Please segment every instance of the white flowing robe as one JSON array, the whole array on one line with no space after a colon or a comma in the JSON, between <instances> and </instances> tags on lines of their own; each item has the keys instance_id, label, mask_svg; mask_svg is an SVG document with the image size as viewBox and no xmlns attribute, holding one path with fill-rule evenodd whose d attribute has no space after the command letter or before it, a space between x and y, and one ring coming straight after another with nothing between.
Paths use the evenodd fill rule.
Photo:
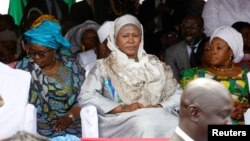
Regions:
<instances>
[{"instance_id":1,"label":"white flowing robe","mask_svg":"<svg viewBox=\"0 0 250 141\"><path fill-rule=\"evenodd\" d=\"M116 94L115 90L110 89L110 85L107 83L110 77L105 74L106 69L102 67L98 64L102 64L104 60L98 60L98 62L94 69L90 72L83 85L81 89L81 93L78 98L80 106L83 108L88 105L93 105L97 108L99 124L99 133L100 137L137 137L170 137L173 133L175 129L178 124L178 117L176 111L179 107L180 96L182 92L182 90L177 83L175 90L172 95L165 100L160 103L164 108L144 108L131 112L126 112L115 114L108 114L111 110L115 108L121 104L124 104L122 100L120 99L119 94ZM173 74L169 66L167 67L169 74L167 77L166 84L174 82Z\"/></svg>"}]
</instances>

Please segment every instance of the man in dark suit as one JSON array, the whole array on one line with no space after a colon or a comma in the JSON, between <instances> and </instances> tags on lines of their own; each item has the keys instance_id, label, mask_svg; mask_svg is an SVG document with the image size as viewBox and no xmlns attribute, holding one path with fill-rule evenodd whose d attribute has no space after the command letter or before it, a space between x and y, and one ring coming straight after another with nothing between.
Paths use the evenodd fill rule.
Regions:
<instances>
[{"instance_id":1,"label":"man in dark suit","mask_svg":"<svg viewBox=\"0 0 250 141\"><path fill-rule=\"evenodd\" d=\"M199 78L190 82L186 87L181 97L180 109L179 116L179 124L174 133L170 139L170 141L208 141L208 125L222 125L231 124L231 114L233 110L233 103L232 96L226 87L222 84L214 80L207 78Z\"/></svg>"},{"instance_id":2,"label":"man in dark suit","mask_svg":"<svg viewBox=\"0 0 250 141\"><path fill-rule=\"evenodd\" d=\"M174 73L174 77L179 81L181 75L184 69L195 67L199 66L201 63L200 59L201 57L201 47L198 47L200 42L204 37L205 36L203 27L204 23L202 17L198 15L187 15L184 19L181 26L182 26L182 33L184 40L166 49L165 60L167 65L170 65Z\"/></svg>"}]
</instances>

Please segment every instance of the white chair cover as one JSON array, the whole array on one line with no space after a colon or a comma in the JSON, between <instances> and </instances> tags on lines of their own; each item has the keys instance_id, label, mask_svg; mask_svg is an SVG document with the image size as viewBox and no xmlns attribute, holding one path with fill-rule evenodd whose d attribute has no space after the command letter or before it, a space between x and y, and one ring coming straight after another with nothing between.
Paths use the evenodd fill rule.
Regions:
<instances>
[{"instance_id":1,"label":"white chair cover","mask_svg":"<svg viewBox=\"0 0 250 141\"><path fill-rule=\"evenodd\" d=\"M99 137L98 122L98 118L97 111L96 107L92 105L87 105L89 106L86 106L82 108L80 113L81 117L82 129L82 137L85 138L97 138Z\"/></svg>"}]
</instances>

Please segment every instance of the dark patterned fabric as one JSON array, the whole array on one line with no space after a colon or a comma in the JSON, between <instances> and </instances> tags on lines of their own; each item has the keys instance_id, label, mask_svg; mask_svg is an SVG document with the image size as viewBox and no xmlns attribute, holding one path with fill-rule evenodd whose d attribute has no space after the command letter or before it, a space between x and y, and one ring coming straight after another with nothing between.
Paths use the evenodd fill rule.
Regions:
<instances>
[{"instance_id":1,"label":"dark patterned fabric","mask_svg":"<svg viewBox=\"0 0 250 141\"><path fill-rule=\"evenodd\" d=\"M56 132L53 128L59 117L65 115L70 109L73 105L78 105L77 101L77 97L80 91L81 85L84 79L84 71L79 69L77 65L70 60L66 60L59 57L57 57L62 59L63 65L61 65L57 73L51 77L44 75L38 65L30 58L25 58L17 64L17 68L25 70L30 72L32 76L31 86L30 88L29 103L34 104L37 109L37 127L38 133L44 136L51 137L59 136L67 134L72 134L81 137L81 123L79 119L75 121L64 131Z\"/></svg>"}]
</instances>

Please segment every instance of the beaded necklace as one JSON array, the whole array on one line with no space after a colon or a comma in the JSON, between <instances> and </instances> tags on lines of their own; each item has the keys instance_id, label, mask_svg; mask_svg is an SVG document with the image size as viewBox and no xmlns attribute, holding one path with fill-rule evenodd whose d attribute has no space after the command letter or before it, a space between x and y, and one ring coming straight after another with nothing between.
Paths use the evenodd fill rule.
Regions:
<instances>
[{"instance_id":1,"label":"beaded necklace","mask_svg":"<svg viewBox=\"0 0 250 141\"><path fill-rule=\"evenodd\" d=\"M220 68L213 66L213 69L219 71L229 71L234 69L235 67L233 63L230 68Z\"/></svg>"}]
</instances>

